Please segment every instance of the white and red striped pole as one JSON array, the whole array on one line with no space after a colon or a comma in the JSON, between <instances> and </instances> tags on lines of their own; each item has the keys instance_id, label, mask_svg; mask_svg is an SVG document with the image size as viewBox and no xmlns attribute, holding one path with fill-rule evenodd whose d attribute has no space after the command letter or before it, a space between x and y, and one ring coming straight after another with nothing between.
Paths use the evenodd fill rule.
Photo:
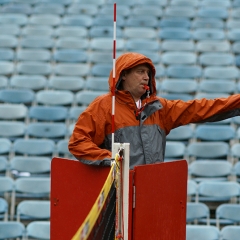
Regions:
<instances>
[{"instance_id":1,"label":"white and red striped pole","mask_svg":"<svg viewBox=\"0 0 240 240\"><path fill-rule=\"evenodd\" d=\"M116 71L115 67L116 63L116 3L114 3L114 9L113 16L114 14L113 29L113 67L112 76L113 80L112 89L112 157L114 160L115 156L113 156L114 139L115 125L115 81Z\"/></svg>"}]
</instances>

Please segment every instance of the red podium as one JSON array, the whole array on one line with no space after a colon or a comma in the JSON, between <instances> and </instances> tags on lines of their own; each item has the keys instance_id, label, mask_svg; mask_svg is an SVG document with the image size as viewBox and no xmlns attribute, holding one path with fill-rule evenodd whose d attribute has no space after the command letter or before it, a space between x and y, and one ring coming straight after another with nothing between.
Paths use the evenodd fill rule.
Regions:
<instances>
[{"instance_id":1,"label":"red podium","mask_svg":"<svg viewBox=\"0 0 240 240\"><path fill-rule=\"evenodd\" d=\"M144 239L153 240L186 240L186 210L187 188L187 162L183 160L148 165L138 166L130 171L129 192L129 229L128 240L140 240ZM95 201L108 175L110 167L98 167L85 165L77 161L59 158L53 158L51 169L51 240L67 239L71 239L75 234L87 215Z\"/></svg>"}]
</instances>

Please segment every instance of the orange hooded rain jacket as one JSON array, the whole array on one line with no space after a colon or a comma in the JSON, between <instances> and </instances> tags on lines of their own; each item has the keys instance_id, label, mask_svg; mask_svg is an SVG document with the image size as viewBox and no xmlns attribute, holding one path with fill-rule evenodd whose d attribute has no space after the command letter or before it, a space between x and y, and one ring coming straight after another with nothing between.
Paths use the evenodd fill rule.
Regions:
<instances>
[{"instance_id":1,"label":"orange hooded rain jacket","mask_svg":"<svg viewBox=\"0 0 240 240\"><path fill-rule=\"evenodd\" d=\"M109 79L109 93L98 97L94 100L80 116L76 124L69 142L69 150L77 159L84 163L99 165L109 165L111 157L111 142L112 128L111 124L112 118L112 89L115 90L115 125L114 142L130 143L130 169L137 165L150 164L164 161L164 157L166 142L166 135L174 128L191 123L198 123L218 121L235 116L240 115L240 95L233 95L227 98L220 98L212 100L202 99L196 100L192 100L185 102L181 100L168 100L156 96L155 68L151 60L142 54L134 53L125 53L116 60L116 84L113 89L113 84L112 72L110 72ZM138 110L130 92L121 90L121 74L123 70L129 69L137 65L144 63L149 64L151 71L149 83L150 91L150 97L142 96L142 108L138 117L137 115Z\"/></svg>"}]
</instances>

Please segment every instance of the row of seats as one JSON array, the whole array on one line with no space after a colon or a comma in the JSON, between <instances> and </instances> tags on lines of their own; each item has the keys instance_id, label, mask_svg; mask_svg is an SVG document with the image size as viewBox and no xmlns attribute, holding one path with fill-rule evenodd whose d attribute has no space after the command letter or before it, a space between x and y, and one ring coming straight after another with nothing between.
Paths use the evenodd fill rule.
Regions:
<instances>
[{"instance_id":1,"label":"row of seats","mask_svg":"<svg viewBox=\"0 0 240 240\"><path fill-rule=\"evenodd\" d=\"M94 64L91 68L90 64L84 63L59 63L55 65L46 62L34 61L19 62L18 64L8 61L0 61L0 75L4 75L7 76L15 74L36 75L42 75L47 76L51 75L64 76L75 76L82 77L93 76L104 77L108 78L110 71L112 68L112 64L108 63L100 63ZM179 78L205 78L233 80L238 79L240 75L239 70L236 66L208 66L204 68L199 65L192 65L172 64L165 68L160 64L155 66L156 70L156 78L160 77ZM150 54L146 55L151 58Z\"/></svg>"},{"instance_id":2,"label":"row of seats","mask_svg":"<svg viewBox=\"0 0 240 240\"><path fill-rule=\"evenodd\" d=\"M93 63L103 63L99 57L105 57L104 62L108 63L112 63L111 52L95 51L88 52L84 50L68 49L58 49L53 52L45 49L22 49L15 51L9 48L0 48L0 61L35 61L46 62L59 63L63 62L70 63L84 63L88 62ZM204 66L209 66L214 65L219 66L236 65L240 66L240 55L237 54L235 55L231 53L221 53L217 52L211 53L202 53L198 54L194 52L180 51L169 51L163 52L160 56L160 52L158 48L154 48L154 45L150 45L152 49L145 49L141 51L148 53L154 63L161 63L165 65L182 64L187 65L196 64ZM145 41L129 41L126 45L127 47L126 51L135 51L141 47L135 47L134 44L147 44L148 41L144 42ZM122 53L118 52L118 56ZM128 43L131 45L128 47Z\"/></svg>"}]
</instances>

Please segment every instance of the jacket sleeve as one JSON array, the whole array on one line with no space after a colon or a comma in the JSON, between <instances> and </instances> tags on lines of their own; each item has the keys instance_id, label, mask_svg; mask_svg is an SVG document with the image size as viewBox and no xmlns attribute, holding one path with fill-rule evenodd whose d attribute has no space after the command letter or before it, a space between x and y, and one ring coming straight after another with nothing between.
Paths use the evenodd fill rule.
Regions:
<instances>
[{"instance_id":1,"label":"jacket sleeve","mask_svg":"<svg viewBox=\"0 0 240 240\"><path fill-rule=\"evenodd\" d=\"M192 100L185 102L180 100L176 100L170 101L172 100L161 99L161 103L163 104L163 110L162 114L163 114L162 118L164 119L164 127L167 134L171 131L170 130L179 126L184 125L191 123L199 123L220 121L229 118L240 115L240 94L236 94L226 98L208 99L210 100L204 99L206 98Z\"/></svg>"},{"instance_id":2,"label":"jacket sleeve","mask_svg":"<svg viewBox=\"0 0 240 240\"><path fill-rule=\"evenodd\" d=\"M80 116L76 123L72 134L70 138L68 147L70 152L79 160L84 163L89 164L97 165L110 166L111 162L111 152L105 149L101 149L99 146L104 142L107 123L107 115L101 105L96 103L89 106Z\"/></svg>"}]
</instances>

